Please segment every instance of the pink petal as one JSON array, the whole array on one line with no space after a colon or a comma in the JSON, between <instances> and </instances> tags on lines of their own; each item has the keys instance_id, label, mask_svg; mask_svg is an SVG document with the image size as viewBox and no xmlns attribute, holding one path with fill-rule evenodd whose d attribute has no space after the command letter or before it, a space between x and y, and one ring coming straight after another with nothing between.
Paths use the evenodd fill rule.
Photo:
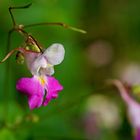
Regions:
<instances>
[{"instance_id":1,"label":"pink petal","mask_svg":"<svg viewBox=\"0 0 140 140\"><path fill-rule=\"evenodd\" d=\"M58 97L58 91L59 93L62 89L63 91L63 86L59 83L60 82L53 77L49 76L47 78L47 83L46 87L47 93L46 98L43 104L45 107L49 102L50 100Z\"/></svg>"},{"instance_id":2,"label":"pink petal","mask_svg":"<svg viewBox=\"0 0 140 140\"><path fill-rule=\"evenodd\" d=\"M129 118L130 118L130 121L132 125L135 129L140 128L140 117L139 119L140 115L140 104L132 98L124 86L120 81L116 80L114 80L114 84L116 85L120 92L122 98L127 105Z\"/></svg>"},{"instance_id":3,"label":"pink petal","mask_svg":"<svg viewBox=\"0 0 140 140\"><path fill-rule=\"evenodd\" d=\"M43 97L39 95L33 95L28 97L28 101L29 107L31 110L35 108L39 108L42 104L43 100Z\"/></svg>"},{"instance_id":4,"label":"pink petal","mask_svg":"<svg viewBox=\"0 0 140 140\"><path fill-rule=\"evenodd\" d=\"M140 128L137 128L135 134L136 132L135 136L135 140L140 140Z\"/></svg>"},{"instance_id":5,"label":"pink petal","mask_svg":"<svg viewBox=\"0 0 140 140\"><path fill-rule=\"evenodd\" d=\"M23 78L19 79L16 85L16 89L20 92L25 94L28 98L28 102L30 109L32 109L40 107L42 105L44 93L44 88L40 83L37 77L33 76L35 77L29 78Z\"/></svg>"}]
</instances>

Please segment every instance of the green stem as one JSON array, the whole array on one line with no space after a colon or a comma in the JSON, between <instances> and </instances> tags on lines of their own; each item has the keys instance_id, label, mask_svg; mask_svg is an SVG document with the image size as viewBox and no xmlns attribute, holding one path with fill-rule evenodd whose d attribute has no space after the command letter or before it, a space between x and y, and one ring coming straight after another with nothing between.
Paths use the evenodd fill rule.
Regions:
<instances>
[{"instance_id":1,"label":"green stem","mask_svg":"<svg viewBox=\"0 0 140 140\"><path fill-rule=\"evenodd\" d=\"M69 29L82 33L86 34L85 33L87 32L81 29L76 28L68 25L64 23L58 22L45 22L43 23L38 23L26 25L22 28L27 28L32 27L46 25L52 25L53 27L53 25L57 26L61 26L67 29Z\"/></svg>"},{"instance_id":2,"label":"green stem","mask_svg":"<svg viewBox=\"0 0 140 140\"><path fill-rule=\"evenodd\" d=\"M4 88L4 92L3 90L4 96L4 103L5 101L4 110L4 117L5 123L7 121L8 111L8 106L9 92L9 78L10 74L9 73L10 63L10 59L9 59L6 64L5 69L5 75ZM12 34L14 30L10 30L8 34L8 37L7 48L6 52L9 52L10 50L11 35Z\"/></svg>"}]
</instances>

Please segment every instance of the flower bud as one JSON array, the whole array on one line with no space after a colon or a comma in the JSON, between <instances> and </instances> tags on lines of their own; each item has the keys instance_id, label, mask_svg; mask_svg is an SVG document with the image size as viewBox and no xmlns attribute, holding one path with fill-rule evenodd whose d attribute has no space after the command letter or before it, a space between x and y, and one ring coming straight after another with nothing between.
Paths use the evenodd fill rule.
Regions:
<instances>
[{"instance_id":1,"label":"flower bud","mask_svg":"<svg viewBox=\"0 0 140 140\"><path fill-rule=\"evenodd\" d=\"M23 64L24 62L24 57L22 53L18 52L17 51L16 58L16 62L19 64Z\"/></svg>"}]
</instances>

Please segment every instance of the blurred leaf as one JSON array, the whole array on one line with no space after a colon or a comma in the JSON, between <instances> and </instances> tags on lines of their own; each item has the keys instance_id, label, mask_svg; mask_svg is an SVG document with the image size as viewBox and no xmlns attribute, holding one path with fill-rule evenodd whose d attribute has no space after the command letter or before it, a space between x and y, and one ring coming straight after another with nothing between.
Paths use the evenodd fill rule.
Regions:
<instances>
[{"instance_id":1,"label":"blurred leaf","mask_svg":"<svg viewBox=\"0 0 140 140\"><path fill-rule=\"evenodd\" d=\"M24 114L24 112L23 111L17 103L11 101L11 102L8 103L8 111L7 109L8 113L7 119L8 123L18 123L18 120L19 122L22 118Z\"/></svg>"},{"instance_id":2,"label":"blurred leaf","mask_svg":"<svg viewBox=\"0 0 140 140\"><path fill-rule=\"evenodd\" d=\"M5 128L4 128L0 130L0 140L16 140L16 139L13 133L9 130Z\"/></svg>"}]
</instances>

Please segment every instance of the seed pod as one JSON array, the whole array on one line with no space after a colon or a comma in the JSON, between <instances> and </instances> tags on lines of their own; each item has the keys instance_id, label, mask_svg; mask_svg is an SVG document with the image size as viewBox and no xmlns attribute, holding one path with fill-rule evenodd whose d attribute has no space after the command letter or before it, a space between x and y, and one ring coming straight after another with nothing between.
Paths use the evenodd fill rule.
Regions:
<instances>
[{"instance_id":1,"label":"seed pod","mask_svg":"<svg viewBox=\"0 0 140 140\"><path fill-rule=\"evenodd\" d=\"M21 52L17 52L16 57L16 62L19 64L23 64L24 62L24 57L22 53Z\"/></svg>"}]
</instances>

